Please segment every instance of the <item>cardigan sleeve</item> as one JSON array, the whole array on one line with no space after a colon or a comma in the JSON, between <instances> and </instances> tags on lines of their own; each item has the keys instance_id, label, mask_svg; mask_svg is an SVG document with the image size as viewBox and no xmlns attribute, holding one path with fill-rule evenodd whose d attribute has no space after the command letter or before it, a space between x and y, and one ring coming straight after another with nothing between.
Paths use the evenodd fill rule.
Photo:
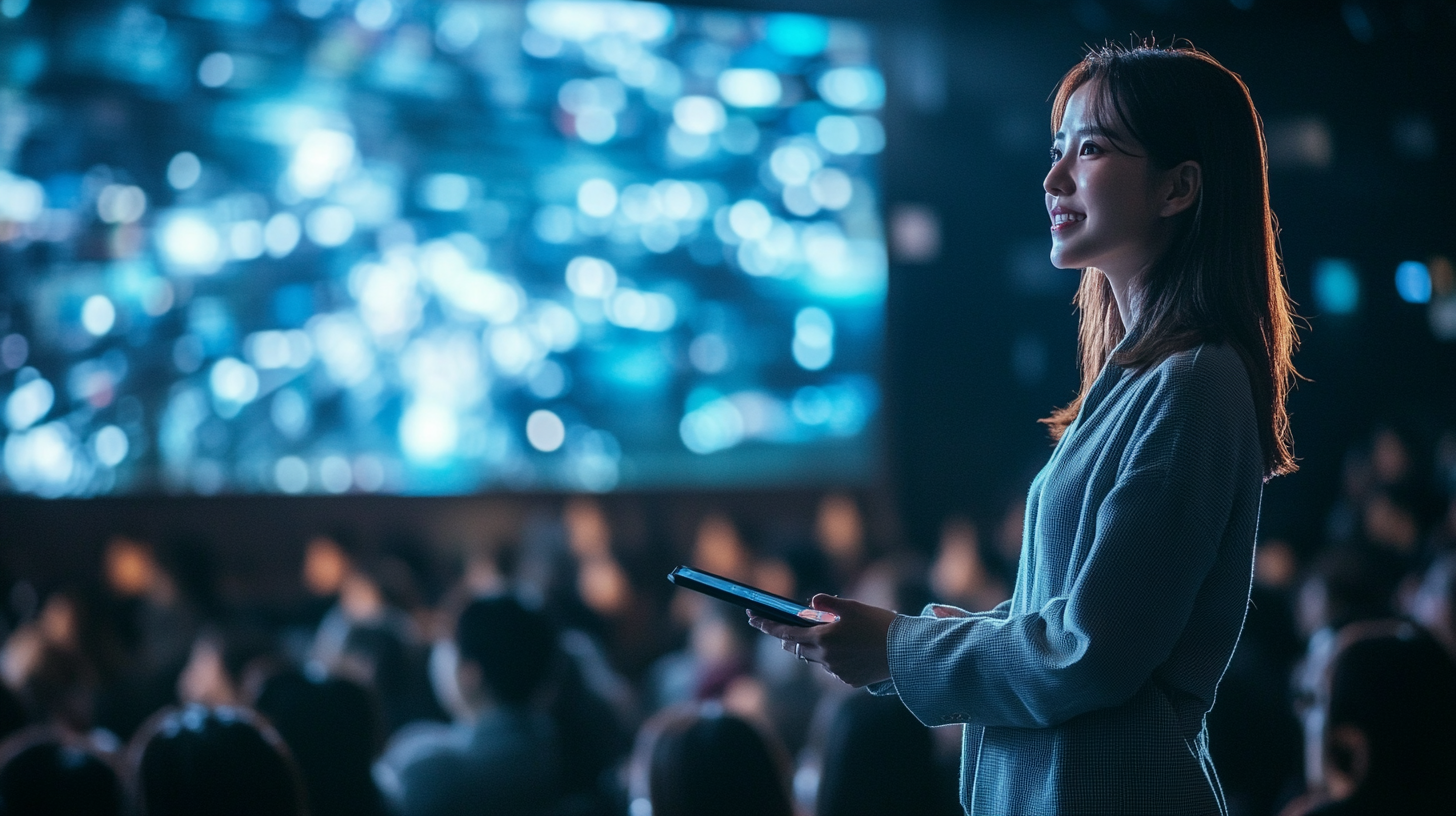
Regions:
<instances>
[{"instance_id":1,"label":"cardigan sleeve","mask_svg":"<svg viewBox=\"0 0 1456 816\"><path fill-rule=\"evenodd\" d=\"M1248 444L1253 418L1248 381L1241 365L1199 365L1197 352L1180 366L1156 370L1161 379L1142 410L1120 462L1112 488L1095 510L1095 534L1089 549L1068 580L1071 589L1034 609L1001 617L942 618L898 616L890 627L888 652L893 686L909 710L928 726L965 722L988 726L1051 727L1082 713L1119 704L1134 694L1172 651L1190 616L1198 590L1212 566L1229 520L1240 478L1245 478L1237 445ZM1080 512L1077 507L1043 507L1044 512Z\"/></svg>"},{"instance_id":2,"label":"cardigan sleeve","mask_svg":"<svg viewBox=\"0 0 1456 816\"><path fill-rule=\"evenodd\" d=\"M964 614L954 620L964 620L972 618L982 618L1004 620L1008 616L1012 601L1008 599L990 610L981 612L973 612L955 607L948 607ZM873 696L894 696L899 694L892 679L870 684L866 688ZM937 604L933 603L926 605L920 613L920 617L936 618L933 611Z\"/></svg>"}]
</instances>

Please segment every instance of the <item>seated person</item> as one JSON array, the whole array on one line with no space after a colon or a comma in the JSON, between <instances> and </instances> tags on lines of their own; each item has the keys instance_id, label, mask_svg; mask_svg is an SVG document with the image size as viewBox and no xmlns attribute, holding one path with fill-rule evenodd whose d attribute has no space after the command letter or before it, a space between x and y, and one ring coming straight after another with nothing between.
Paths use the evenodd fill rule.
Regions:
<instances>
[{"instance_id":1,"label":"seated person","mask_svg":"<svg viewBox=\"0 0 1456 816\"><path fill-rule=\"evenodd\" d=\"M20 814L65 813L90 814L97 816L119 815L124 812L123 785L111 762L90 741L53 726L37 726L17 733L0 745L0 816L16 816Z\"/></svg>"},{"instance_id":2,"label":"seated person","mask_svg":"<svg viewBox=\"0 0 1456 816\"><path fill-rule=\"evenodd\" d=\"M1456 666L1435 640L1412 623L1388 620L1355 623L1339 631L1313 689L1314 707L1305 715L1307 774L1311 792L1303 801L1308 810L1295 803L1290 809L1323 816L1387 813L1419 814L1456 812L1456 788L1449 783L1450 771L1456 764ZM1319 662L1320 654L1312 653L1310 662Z\"/></svg>"},{"instance_id":3,"label":"seated person","mask_svg":"<svg viewBox=\"0 0 1456 816\"><path fill-rule=\"evenodd\" d=\"M255 704L257 709L268 717L288 745L306 784L310 816L372 816L385 812L371 773L371 766L381 742L379 707L368 689L346 678L314 676L295 670L281 671L263 682Z\"/></svg>"},{"instance_id":4,"label":"seated person","mask_svg":"<svg viewBox=\"0 0 1456 816\"><path fill-rule=\"evenodd\" d=\"M818 816L839 816L908 814L958 816L962 813L958 800L958 787L954 775L944 772L937 761L933 736L897 699L852 693L838 703L824 739L820 780L815 811Z\"/></svg>"},{"instance_id":5,"label":"seated person","mask_svg":"<svg viewBox=\"0 0 1456 816\"><path fill-rule=\"evenodd\" d=\"M760 816L790 816L793 812L789 791L787 765L782 747L763 731L739 716L724 713L716 703L702 706L668 709L651 718L642 728L632 762L632 813L639 812L639 800L648 800L652 816L734 816L745 813Z\"/></svg>"},{"instance_id":6,"label":"seated person","mask_svg":"<svg viewBox=\"0 0 1456 816\"><path fill-rule=\"evenodd\" d=\"M272 816L302 816L306 812L302 781L280 737L266 721L246 708L191 706L163 709L147 721L134 737L128 754L137 811L155 816L170 814L218 814Z\"/></svg>"},{"instance_id":7,"label":"seated person","mask_svg":"<svg viewBox=\"0 0 1456 816\"><path fill-rule=\"evenodd\" d=\"M177 680L177 699L184 704L198 704L206 706L236 706L244 704L251 690L255 690L277 662L276 647L271 638L260 628L241 625L203 627L194 641L188 660Z\"/></svg>"},{"instance_id":8,"label":"seated person","mask_svg":"<svg viewBox=\"0 0 1456 816\"><path fill-rule=\"evenodd\" d=\"M435 678L441 702L456 720L451 726L427 723L408 726L397 734L375 768L375 779L397 812L405 816L482 813L525 814L544 812L555 804L560 779L559 754L551 721L544 708L548 683L559 659L556 633L547 616L506 595L473 600L461 613L452 642L440 645L435 662Z\"/></svg>"}]
</instances>

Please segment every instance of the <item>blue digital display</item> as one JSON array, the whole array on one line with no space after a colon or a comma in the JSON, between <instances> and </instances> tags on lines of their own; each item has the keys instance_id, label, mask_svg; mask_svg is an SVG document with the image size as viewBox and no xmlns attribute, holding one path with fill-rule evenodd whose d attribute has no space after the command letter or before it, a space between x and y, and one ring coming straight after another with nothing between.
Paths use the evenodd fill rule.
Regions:
<instances>
[{"instance_id":1,"label":"blue digital display","mask_svg":"<svg viewBox=\"0 0 1456 816\"><path fill-rule=\"evenodd\" d=\"M875 475L886 257L877 181L885 87L865 25L807 15L757 15L621 2L456 2L200 0L67 6L7 0L0 9L0 395L4 417L0 491L49 497L114 494L335 493L459 494L499 489L599 490L865 482Z\"/></svg>"},{"instance_id":2,"label":"blue digital display","mask_svg":"<svg viewBox=\"0 0 1456 816\"><path fill-rule=\"evenodd\" d=\"M686 567L681 567L677 570L686 577L741 598L773 608L792 616L800 616L808 607L784 599L759 590Z\"/></svg>"}]
</instances>

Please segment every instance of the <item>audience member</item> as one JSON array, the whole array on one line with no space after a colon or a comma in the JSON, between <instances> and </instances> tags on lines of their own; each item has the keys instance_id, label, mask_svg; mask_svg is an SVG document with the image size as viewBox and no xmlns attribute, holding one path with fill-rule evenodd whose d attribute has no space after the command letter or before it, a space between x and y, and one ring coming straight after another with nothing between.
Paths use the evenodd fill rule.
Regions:
<instances>
[{"instance_id":1,"label":"audience member","mask_svg":"<svg viewBox=\"0 0 1456 816\"><path fill-rule=\"evenodd\" d=\"M303 777L310 816L370 816L384 813L383 804L370 773L381 739L381 727L377 704L365 687L344 678L314 677L292 670L275 674L264 682L255 707L269 718L289 748Z\"/></svg>"},{"instance_id":2,"label":"audience member","mask_svg":"<svg viewBox=\"0 0 1456 816\"><path fill-rule=\"evenodd\" d=\"M1300 586L1297 598L1296 617L1302 635L1307 639L1323 628L1337 629L1352 621L1388 617L1393 611L1392 596L1401 577L1401 565L1391 560L1388 553L1354 545L1342 545L1326 552L1317 559L1312 570Z\"/></svg>"},{"instance_id":3,"label":"audience member","mask_svg":"<svg viewBox=\"0 0 1456 816\"><path fill-rule=\"evenodd\" d=\"M104 574L111 598L106 617L120 655L105 661L113 676L100 705L99 722L120 735L128 735L156 709L173 702L179 676L189 659L196 636L204 623L218 613L210 554L205 542L184 538L170 540L162 548L124 535L108 540L103 555Z\"/></svg>"},{"instance_id":4,"label":"audience member","mask_svg":"<svg viewBox=\"0 0 1456 816\"><path fill-rule=\"evenodd\" d=\"M237 626L223 627L209 626L201 632L194 643L189 659L178 679L177 694L179 701L185 704L194 703L210 706L239 706L249 697L248 688L255 688L276 662L275 645L266 632L252 626Z\"/></svg>"},{"instance_id":5,"label":"audience member","mask_svg":"<svg viewBox=\"0 0 1456 816\"><path fill-rule=\"evenodd\" d=\"M1360 622L1344 628L1331 640L1315 641L1304 678L1313 703L1305 714L1308 795L1289 810L1316 816L1353 816L1357 814L1448 814L1456 811L1456 789L1449 781L1456 760L1456 664L1429 635L1410 622L1389 620Z\"/></svg>"},{"instance_id":6,"label":"audience member","mask_svg":"<svg viewBox=\"0 0 1456 816\"><path fill-rule=\"evenodd\" d=\"M605 813L619 810L620 784L614 773L618 764L630 751L632 735L619 710L601 690L611 691L612 686L622 681L615 676L602 677L608 670L592 651L584 653L589 646L580 632L565 632L560 636L565 660L559 661L561 670L553 684L549 710L555 733L563 737L556 742L559 751L563 805L556 810L563 813Z\"/></svg>"},{"instance_id":7,"label":"audience member","mask_svg":"<svg viewBox=\"0 0 1456 816\"><path fill-rule=\"evenodd\" d=\"M933 599L974 610L994 608L1012 588L1025 508L1019 491L1002 495L983 530L954 517L943 526L932 562L912 548L871 548L860 498L835 493L776 516L768 510L655 514L644 504L591 497L544 504L492 532L443 592L448 574L414 538L327 536L307 540L293 599L232 592L226 607L214 589L207 547L169 540L164 547L121 535L106 542L97 576L62 576L68 588L42 593L58 576L9 575L12 629L0 655L0 738L32 721L86 736L9 746L0 774L0 816L30 795L62 803L87 794L83 783L57 782L106 760L89 748L124 738L161 705L196 704L160 712L131 742L137 808L144 812L228 810L380 814L503 812L579 814L635 812L790 812L782 746L802 751L801 812L953 812L960 730L924 728L893 702L848 693L824 673L745 627L740 610L673 587L661 577L674 563L691 563L794 598L825 590L912 612ZM1230 816L1270 814L1301 791L1299 724L1287 692L1294 661L1308 655L1296 676L1314 702L1306 770L1309 792L1286 809L1338 814L1451 806L1426 784L1453 759L1448 705L1415 678L1452 672L1428 665L1435 642L1456 653L1456 430L1431 439L1381 428L1363 439L1346 460L1342 493L1318 548L1302 536L1320 527L1281 522L1291 540L1261 542L1245 628L1207 720ZM660 712L638 731L630 774L621 773L639 715ZM1431 633L1416 637L1414 624L1376 623L1399 609ZM1408 634L1355 637L1383 625ZM540 609L500 595L511 591L540 601ZM243 708L251 701L280 732ZM1367 666L1384 663L1385 686Z\"/></svg>"},{"instance_id":8,"label":"audience member","mask_svg":"<svg viewBox=\"0 0 1456 816\"><path fill-rule=\"evenodd\" d=\"M97 690L100 679L96 667L84 646L82 631L86 614L78 593L62 591L52 593L46 600L36 618L17 627L7 640L0 656L0 677L16 693L29 721L55 723L79 732L89 730L94 723Z\"/></svg>"},{"instance_id":9,"label":"audience member","mask_svg":"<svg viewBox=\"0 0 1456 816\"><path fill-rule=\"evenodd\" d=\"M648 710L653 711L690 702L720 699L732 681L751 670L753 649L756 642L743 628L742 611L727 604L701 596L689 597L681 605L689 610L686 614L690 616L688 642L685 647L660 658L649 671L647 680Z\"/></svg>"},{"instance_id":10,"label":"audience member","mask_svg":"<svg viewBox=\"0 0 1456 816\"><path fill-rule=\"evenodd\" d=\"M129 766L137 809L148 816L253 816L303 816L306 812L303 784L282 740L268 723L246 708L191 706L161 710L140 728L129 749Z\"/></svg>"},{"instance_id":11,"label":"audience member","mask_svg":"<svg viewBox=\"0 0 1456 816\"><path fill-rule=\"evenodd\" d=\"M1456 660L1456 552L1447 552L1438 557L1427 569L1411 601L1409 611L1412 617L1429 631L1447 650ZM1456 508L1455 500L1452 508Z\"/></svg>"},{"instance_id":12,"label":"audience member","mask_svg":"<svg viewBox=\"0 0 1456 816\"><path fill-rule=\"evenodd\" d=\"M25 727L29 720L25 707L20 699L11 689L8 683L0 681L0 740L5 738ZM0 679L3 679L3 673L0 673Z\"/></svg>"},{"instance_id":13,"label":"audience member","mask_svg":"<svg viewBox=\"0 0 1456 816\"><path fill-rule=\"evenodd\" d=\"M444 716L430 698L426 652L418 626L405 605L414 598L402 566L387 558L353 559L340 587L338 602L320 622L309 657L328 674L348 677L378 690L384 724L391 731L417 719L434 719Z\"/></svg>"},{"instance_id":14,"label":"audience member","mask_svg":"<svg viewBox=\"0 0 1456 816\"><path fill-rule=\"evenodd\" d=\"M109 816L123 813L125 803L122 783L109 758L88 741L53 726L37 726L14 735L0 744L0 816L19 816L49 814L74 814L78 816Z\"/></svg>"},{"instance_id":15,"label":"audience member","mask_svg":"<svg viewBox=\"0 0 1456 816\"><path fill-rule=\"evenodd\" d=\"M935 596L939 601L972 611L990 610L1010 597L1010 592L986 562L976 528L967 518L948 519L942 529L936 557L930 571L930 583Z\"/></svg>"},{"instance_id":16,"label":"audience member","mask_svg":"<svg viewBox=\"0 0 1456 816\"><path fill-rule=\"evenodd\" d=\"M815 812L820 816L954 815L961 813L952 779L942 779L930 730L919 722L898 700L857 693L847 696L838 706L825 740Z\"/></svg>"},{"instance_id":17,"label":"audience member","mask_svg":"<svg viewBox=\"0 0 1456 816\"><path fill-rule=\"evenodd\" d=\"M1300 726L1289 703L1289 678L1303 647L1294 619L1292 593L1299 565L1291 547L1283 540L1273 539L1260 542L1255 555L1254 582L1240 642L1218 687L1217 703L1205 717L1211 734L1210 749L1231 816L1249 816L1272 813L1301 790L1300 760L1301 742Z\"/></svg>"},{"instance_id":18,"label":"audience member","mask_svg":"<svg viewBox=\"0 0 1456 816\"><path fill-rule=\"evenodd\" d=\"M652 816L789 816L793 813L783 750L760 729L739 716L725 713L717 704L701 707L674 708L660 713L642 727L633 757L632 784L634 801L644 799L650 802Z\"/></svg>"},{"instance_id":19,"label":"audience member","mask_svg":"<svg viewBox=\"0 0 1456 816\"><path fill-rule=\"evenodd\" d=\"M474 600L461 612L452 644L440 644L433 667L441 702L455 717L454 725L416 724L397 733L374 771L383 792L402 816L433 814L501 813L524 814L545 812L557 802L561 777L560 754L550 716L543 710L549 681L560 657L555 631L547 616L506 595Z\"/></svg>"}]
</instances>

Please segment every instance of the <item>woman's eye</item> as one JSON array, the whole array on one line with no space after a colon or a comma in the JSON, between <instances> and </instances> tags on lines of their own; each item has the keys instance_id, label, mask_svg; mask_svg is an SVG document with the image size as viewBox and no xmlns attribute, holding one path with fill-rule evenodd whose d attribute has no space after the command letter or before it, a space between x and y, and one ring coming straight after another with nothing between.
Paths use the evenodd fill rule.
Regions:
<instances>
[{"instance_id":1,"label":"woman's eye","mask_svg":"<svg viewBox=\"0 0 1456 816\"><path fill-rule=\"evenodd\" d=\"M1055 164L1062 157L1061 151L1054 147L1050 149L1050 158L1051 162Z\"/></svg>"},{"instance_id":2,"label":"woman's eye","mask_svg":"<svg viewBox=\"0 0 1456 816\"><path fill-rule=\"evenodd\" d=\"M1100 148L1096 145L1092 143L1084 143L1081 149L1081 155L1091 155L1100 152Z\"/></svg>"}]
</instances>

